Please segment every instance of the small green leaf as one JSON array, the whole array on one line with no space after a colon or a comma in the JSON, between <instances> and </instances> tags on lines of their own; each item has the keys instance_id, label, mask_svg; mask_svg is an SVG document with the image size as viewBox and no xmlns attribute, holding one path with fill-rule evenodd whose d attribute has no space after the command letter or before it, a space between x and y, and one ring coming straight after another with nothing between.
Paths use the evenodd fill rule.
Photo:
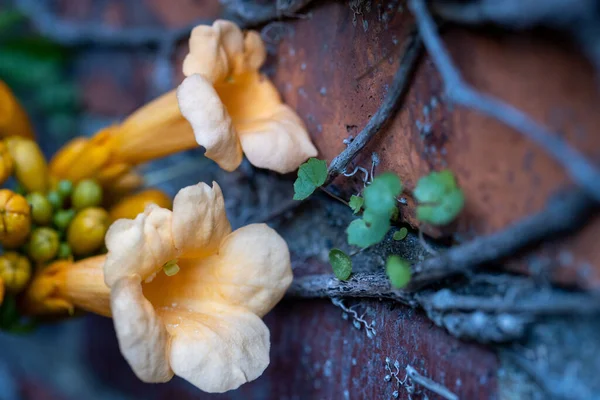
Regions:
<instances>
[{"instance_id":1,"label":"small green leaf","mask_svg":"<svg viewBox=\"0 0 600 400\"><path fill-rule=\"evenodd\" d=\"M393 235L393 239L397 241L401 241L401 240L405 239L408 233L408 229L406 227L402 227L400 230L396 231Z\"/></svg>"},{"instance_id":2,"label":"small green leaf","mask_svg":"<svg viewBox=\"0 0 600 400\"><path fill-rule=\"evenodd\" d=\"M445 195L437 205L419 205L417 208L417 218L421 221L435 225L445 225L453 221L463 208L465 199L461 189L456 189L456 190Z\"/></svg>"},{"instance_id":3,"label":"small green leaf","mask_svg":"<svg viewBox=\"0 0 600 400\"><path fill-rule=\"evenodd\" d=\"M310 158L308 161L300 166L298 172L298 177L294 184L295 193L293 199L296 200L303 200L307 198L319 187L323 185L327 177L327 165L325 160L321 160L314 158Z\"/></svg>"},{"instance_id":4,"label":"small green leaf","mask_svg":"<svg viewBox=\"0 0 600 400\"><path fill-rule=\"evenodd\" d=\"M396 197L402 192L402 185L398 176L393 173L387 172L376 177L370 185L364 190L365 208L371 213L377 213L383 215L387 215L388 220L390 218L397 203Z\"/></svg>"},{"instance_id":5,"label":"small green leaf","mask_svg":"<svg viewBox=\"0 0 600 400\"><path fill-rule=\"evenodd\" d=\"M352 195L350 199L349 204L350 208L352 209L354 214L356 214L361 210L364 203L364 199L362 197L358 196Z\"/></svg>"},{"instance_id":6,"label":"small green leaf","mask_svg":"<svg viewBox=\"0 0 600 400\"><path fill-rule=\"evenodd\" d=\"M338 249L332 249L329 253L329 261L332 267L333 271L335 275L338 279L343 281L347 280L350 276L352 271L352 262L349 256L342 251Z\"/></svg>"},{"instance_id":7,"label":"small green leaf","mask_svg":"<svg viewBox=\"0 0 600 400\"><path fill-rule=\"evenodd\" d=\"M453 221L463 208L465 200L464 194L458 186L453 173L448 170L438 172L433 172L428 175L421 178L417 183L414 193L415 198L418 202L417 211L417 217L420 221L436 225L445 225Z\"/></svg>"},{"instance_id":8,"label":"small green leaf","mask_svg":"<svg viewBox=\"0 0 600 400\"><path fill-rule=\"evenodd\" d=\"M433 172L420 178L414 191L414 195L419 203L431 203L436 202L447 192L457 188L457 184L453 174L450 170L445 170L438 172Z\"/></svg>"},{"instance_id":9,"label":"small green leaf","mask_svg":"<svg viewBox=\"0 0 600 400\"><path fill-rule=\"evenodd\" d=\"M351 222L347 229L348 241L349 244L365 248L380 242L384 238L390 227L389 219L383 218L370 219L371 215L367 214L363 219L358 219Z\"/></svg>"},{"instance_id":10,"label":"small green leaf","mask_svg":"<svg viewBox=\"0 0 600 400\"><path fill-rule=\"evenodd\" d=\"M386 273L389 278L392 285L396 288L402 288L406 286L410 281L411 275L410 263L397 255L393 255L388 258L386 264Z\"/></svg>"}]
</instances>

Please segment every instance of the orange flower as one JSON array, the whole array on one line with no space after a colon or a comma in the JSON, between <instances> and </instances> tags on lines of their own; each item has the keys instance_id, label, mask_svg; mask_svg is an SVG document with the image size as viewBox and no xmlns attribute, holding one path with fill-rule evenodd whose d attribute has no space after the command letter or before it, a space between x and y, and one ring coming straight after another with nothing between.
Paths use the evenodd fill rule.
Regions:
<instances>
[{"instance_id":1,"label":"orange flower","mask_svg":"<svg viewBox=\"0 0 600 400\"><path fill-rule=\"evenodd\" d=\"M109 187L122 178L131 173L132 166L197 146L192 129L179 110L175 91L171 91L142 107L129 116L123 123L103 129L91 138L76 138L63 147L53 158L50 163L51 174L62 179L68 179L75 182L87 178L97 178L105 187Z\"/></svg>"},{"instance_id":2,"label":"orange flower","mask_svg":"<svg viewBox=\"0 0 600 400\"><path fill-rule=\"evenodd\" d=\"M39 271L24 294L24 303L27 311L34 314L43 314L72 311L75 307L108 316L112 314L121 351L138 377L146 382L165 382L177 374L206 392L221 392L233 389L260 376L269 363L270 338L268 329L261 319L283 296L292 279L289 250L286 243L274 230L263 224L254 224L233 231L227 218L221 190L216 183L211 187L202 183L182 189L174 199L172 212L152 204L134 219L121 219L113 223L106 236L107 255L89 258L75 263L59 261Z\"/></svg>"},{"instance_id":3,"label":"orange flower","mask_svg":"<svg viewBox=\"0 0 600 400\"><path fill-rule=\"evenodd\" d=\"M224 169L230 171L238 167L242 159L242 151L253 165L283 173L291 172L307 159L317 155L317 149L313 145L302 121L292 109L283 103L275 87L270 80L258 71L267 57L264 43L257 32L249 31L244 34L237 25L229 21L218 20L211 26L198 26L192 31L189 43L190 51L184 60L183 71L187 77L178 89L178 99L182 114L186 117L194 129L196 140L207 149L206 156L214 160Z\"/></svg>"},{"instance_id":4,"label":"orange flower","mask_svg":"<svg viewBox=\"0 0 600 400\"><path fill-rule=\"evenodd\" d=\"M5 82L0 81L0 137L17 136L21 136L27 138L34 138L33 130L28 118L23 108Z\"/></svg>"},{"instance_id":5,"label":"orange flower","mask_svg":"<svg viewBox=\"0 0 600 400\"><path fill-rule=\"evenodd\" d=\"M106 256L102 255L84 259L74 263L70 261L57 261L40 270L35 274L31 283L24 292L23 307L27 313L35 315L66 313L72 313L76 307L105 316L110 316L110 289L104 284L103 267Z\"/></svg>"},{"instance_id":6,"label":"orange flower","mask_svg":"<svg viewBox=\"0 0 600 400\"><path fill-rule=\"evenodd\" d=\"M289 251L285 242L275 231L263 224L253 224L232 232L225 212L224 201L219 187L215 182L212 188L202 183L181 190L175 198L172 212L152 204L133 220L124 219L114 222L106 236L107 254L104 279L111 290L111 308L121 351L138 377L145 382L166 382L175 374L207 392L222 392L233 389L260 376L269 362L269 331L261 319L283 296L292 279Z\"/></svg>"}]
</instances>

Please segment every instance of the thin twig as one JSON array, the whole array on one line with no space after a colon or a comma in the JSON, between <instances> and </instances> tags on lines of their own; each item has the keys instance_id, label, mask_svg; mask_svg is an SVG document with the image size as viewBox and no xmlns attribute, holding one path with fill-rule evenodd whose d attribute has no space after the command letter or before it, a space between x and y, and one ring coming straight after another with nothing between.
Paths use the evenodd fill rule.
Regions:
<instances>
[{"instance_id":1,"label":"thin twig","mask_svg":"<svg viewBox=\"0 0 600 400\"><path fill-rule=\"evenodd\" d=\"M349 203L345 200L328 190L323 186L319 187L319 189L329 196L338 201L346 205L347 206L349 206Z\"/></svg>"},{"instance_id":2,"label":"thin twig","mask_svg":"<svg viewBox=\"0 0 600 400\"><path fill-rule=\"evenodd\" d=\"M458 396L452 392L444 386L418 373L415 368L408 364L405 369L407 373L408 377L416 383L433 392L448 400L458 400Z\"/></svg>"},{"instance_id":3,"label":"thin twig","mask_svg":"<svg viewBox=\"0 0 600 400\"><path fill-rule=\"evenodd\" d=\"M512 255L528 246L538 243L547 238L559 238L561 234L573 231L588 222L591 214L597 207L597 203L582 190L572 189L568 191L552 197L545 208L536 214L524 218L503 230L486 236L482 236L464 244L453 247L436 257L430 258L412 266L412 275L411 280L406 290L415 291L427 285L449 277L467 273L476 267L486 263L498 261L505 257Z\"/></svg>"},{"instance_id":4,"label":"thin twig","mask_svg":"<svg viewBox=\"0 0 600 400\"><path fill-rule=\"evenodd\" d=\"M438 34L435 23L428 11L424 0L409 0L409 6L415 17L421 36L431 58L443 78L447 97L453 102L478 111L493 118L509 126L541 147L556 161L563 166L575 182L585 189L596 201L600 202L600 171L581 154L558 135L549 131L543 126L518 109L492 96L480 93L465 82L452 61Z\"/></svg>"},{"instance_id":5,"label":"thin twig","mask_svg":"<svg viewBox=\"0 0 600 400\"><path fill-rule=\"evenodd\" d=\"M346 148L343 152L333 159L329 167L328 173L328 177L324 185L325 186L332 182L338 175L344 172L347 166L354 158L383 127L395 114L407 92L422 49L421 41L417 33L412 33L409 38L407 46L399 66L387 95L380 107L364 128Z\"/></svg>"}]
</instances>

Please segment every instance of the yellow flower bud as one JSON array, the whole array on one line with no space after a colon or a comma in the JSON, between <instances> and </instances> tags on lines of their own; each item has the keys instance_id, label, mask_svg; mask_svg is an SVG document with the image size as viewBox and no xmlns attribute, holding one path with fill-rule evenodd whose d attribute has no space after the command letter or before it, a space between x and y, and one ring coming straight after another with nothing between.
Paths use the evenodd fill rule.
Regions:
<instances>
[{"instance_id":1,"label":"yellow flower bud","mask_svg":"<svg viewBox=\"0 0 600 400\"><path fill-rule=\"evenodd\" d=\"M15 252L8 252L1 256L0 257L0 278L2 280L7 291L14 293L18 293L25 287L31 276L31 265L29 260L20 254Z\"/></svg>"},{"instance_id":2,"label":"yellow flower bud","mask_svg":"<svg viewBox=\"0 0 600 400\"><path fill-rule=\"evenodd\" d=\"M110 291L104 282L103 267L106 256L102 255L84 259L75 263L63 260L56 261L37 272L23 294L22 299L23 310L29 314L40 315L72 313L76 307L106 316L110 316Z\"/></svg>"},{"instance_id":3,"label":"yellow flower bud","mask_svg":"<svg viewBox=\"0 0 600 400\"><path fill-rule=\"evenodd\" d=\"M30 207L25 198L7 189L0 189L0 243L7 247L16 247L24 243L31 229L31 212Z\"/></svg>"},{"instance_id":4,"label":"yellow flower bud","mask_svg":"<svg viewBox=\"0 0 600 400\"><path fill-rule=\"evenodd\" d=\"M160 190L154 189L149 189L125 198L110 209L110 217L112 221L123 218L134 219L138 214L143 212L147 205L151 204L155 204L160 207L170 209L172 206L172 202L169 196Z\"/></svg>"},{"instance_id":5,"label":"yellow flower bud","mask_svg":"<svg viewBox=\"0 0 600 400\"><path fill-rule=\"evenodd\" d=\"M27 190L31 192L36 191L45 193L49 186L49 180L48 167L45 159L37 143L33 140L16 137L12 137L5 139L10 153L14 161L15 173L16 177Z\"/></svg>"},{"instance_id":6,"label":"yellow flower bud","mask_svg":"<svg viewBox=\"0 0 600 400\"><path fill-rule=\"evenodd\" d=\"M112 126L101 131L90 139L81 138L77 138L70 142L57 153L50 162L50 170L53 175L63 179L67 179L76 182L83 179L94 178L99 172L108 162L111 154L111 132L113 128Z\"/></svg>"},{"instance_id":7,"label":"yellow flower bud","mask_svg":"<svg viewBox=\"0 0 600 400\"><path fill-rule=\"evenodd\" d=\"M53 177L61 177L56 179L57 184L59 179L68 174L68 170L73 166L74 162L83 151L89 141L89 139L82 137L77 137L64 145L55 153L50 162L49 165L50 172Z\"/></svg>"},{"instance_id":8,"label":"yellow flower bud","mask_svg":"<svg viewBox=\"0 0 600 400\"><path fill-rule=\"evenodd\" d=\"M47 227L40 227L33 230L28 246L28 253L31 259L39 263L43 263L51 260L55 258L58 252L59 246L59 235L57 231Z\"/></svg>"},{"instance_id":9,"label":"yellow flower bud","mask_svg":"<svg viewBox=\"0 0 600 400\"><path fill-rule=\"evenodd\" d=\"M5 142L0 140L0 184L5 182L13 173L14 165L13 159L9 152Z\"/></svg>"},{"instance_id":10,"label":"yellow flower bud","mask_svg":"<svg viewBox=\"0 0 600 400\"><path fill-rule=\"evenodd\" d=\"M0 81L0 137L16 136L20 136L28 138L34 138L33 130L28 118L24 110L8 86L2 81Z\"/></svg>"},{"instance_id":11,"label":"yellow flower bud","mask_svg":"<svg viewBox=\"0 0 600 400\"><path fill-rule=\"evenodd\" d=\"M100 249L104 242L104 237L108 229L110 223L108 214L104 209L97 207L91 207L82 210L77 214L69 226L67 233L67 241L70 246L74 254L79 256L88 255Z\"/></svg>"}]
</instances>

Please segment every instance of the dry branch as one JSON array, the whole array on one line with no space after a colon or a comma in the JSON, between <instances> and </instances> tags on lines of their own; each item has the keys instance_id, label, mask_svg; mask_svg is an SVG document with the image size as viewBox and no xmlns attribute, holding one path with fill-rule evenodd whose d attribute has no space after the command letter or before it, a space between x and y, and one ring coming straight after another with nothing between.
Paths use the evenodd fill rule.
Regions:
<instances>
[{"instance_id":1,"label":"dry branch","mask_svg":"<svg viewBox=\"0 0 600 400\"><path fill-rule=\"evenodd\" d=\"M368 143L371 139L377 135L385 125L395 114L408 91L418 60L423 48L418 34L414 32L409 37L406 49L396 72L391 86L386 97L380 107L360 133L356 137L348 146L348 147L332 160L328 170L328 177L324 185L325 186L332 182L337 176L344 172L347 166Z\"/></svg>"},{"instance_id":2,"label":"dry branch","mask_svg":"<svg viewBox=\"0 0 600 400\"><path fill-rule=\"evenodd\" d=\"M476 267L486 263L499 261L527 247L538 243L546 239L559 238L561 234L571 232L579 228L589 221L589 217L597 207L597 203L582 190L572 189L551 198L545 208L536 214L528 216L499 232L476 238L469 242L451 248L438 256L427 259L420 263L413 265L411 281L407 290L414 291L445 278L470 272Z\"/></svg>"},{"instance_id":3,"label":"dry branch","mask_svg":"<svg viewBox=\"0 0 600 400\"><path fill-rule=\"evenodd\" d=\"M509 126L541 147L556 161L564 167L574 181L586 190L596 201L600 202L600 171L579 152L572 147L557 134L549 131L543 126L518 109L494 97L479 92L466 83L453 63L437 32L436 25L425 4L424 0L409 0L409 6L414 15L425 46L433 62L436 66L444 81L446 94L449 100L487 115Z\"/></svg>"}]
</instances>

